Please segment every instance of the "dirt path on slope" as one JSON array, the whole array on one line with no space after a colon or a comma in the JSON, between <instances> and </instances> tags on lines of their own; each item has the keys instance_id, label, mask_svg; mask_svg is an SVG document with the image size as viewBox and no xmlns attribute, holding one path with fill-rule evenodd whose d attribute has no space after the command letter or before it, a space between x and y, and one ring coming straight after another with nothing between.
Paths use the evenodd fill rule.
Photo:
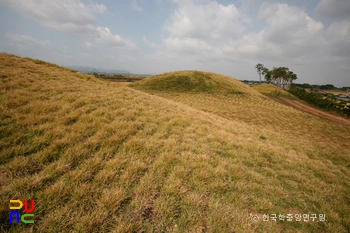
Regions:
<instances>
[{"instance_id":1,"label":"dirt path on slope","mask_svg":"<svg viewBox=\"0 0 350 233\"><path fill-rule=\"evenodd\" d=\"M340 116L338 116L325 112L309 106L301 102L296 100L292 100L287 98L281 97L278 98L282 100L282 101L295 108L302 111L310 113L314 115L320 116L335 121L339 123L350 125L350 119L346 119Z\"/></svg>"}]
</instances>

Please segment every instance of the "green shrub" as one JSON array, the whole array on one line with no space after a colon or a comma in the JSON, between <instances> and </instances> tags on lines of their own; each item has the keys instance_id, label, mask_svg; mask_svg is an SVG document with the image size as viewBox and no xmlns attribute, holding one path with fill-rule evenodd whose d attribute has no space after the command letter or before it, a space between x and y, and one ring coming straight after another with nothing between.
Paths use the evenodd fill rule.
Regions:
<instances>
[{"instance_id":1,"label":"green shrub","mask_svg":"<svg viewBox=\"0 0 350 233\"><path fill-rule=\"evenodd\" d=\"M341 111L341 102L337 104L337 100L333 95L329 94L323 94L315 92L307 92L305 89L301 88L295 87L291 89L290 88L289 92L300 99L305 101L315 106L328 111L335 111L340 113Z\"/></svg>"}]
</instances>

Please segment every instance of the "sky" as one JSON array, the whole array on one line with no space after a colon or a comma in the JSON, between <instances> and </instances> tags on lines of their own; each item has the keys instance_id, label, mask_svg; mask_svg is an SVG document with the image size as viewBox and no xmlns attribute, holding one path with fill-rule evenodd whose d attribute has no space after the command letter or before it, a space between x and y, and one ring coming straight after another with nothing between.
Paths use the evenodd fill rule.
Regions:
<instances>
[{"instance_id":1,"label":"sky","mask_svg":"<svg viewBox=\"0 0 350 233\"><path fill-rule=\"evenodd\" d=\"M242 80L259 80L255 67L258 62L269 68L285 66L298 75L297 83L322 84L332 84L339 87L350 86L350 0L344 0L215 0L40 0L0 0L0 51L24 57L30 57L47 61L63 66L84 66L107 69L126 70L132 73L145 74L157 74L165 72L181 70L200 70L223 74Z\"/></svg>"}]
</instances>

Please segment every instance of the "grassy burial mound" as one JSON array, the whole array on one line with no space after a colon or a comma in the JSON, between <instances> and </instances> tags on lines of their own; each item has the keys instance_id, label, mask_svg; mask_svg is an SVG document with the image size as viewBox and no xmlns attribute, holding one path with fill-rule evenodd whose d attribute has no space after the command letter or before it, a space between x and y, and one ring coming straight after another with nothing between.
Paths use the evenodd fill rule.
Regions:
<instances>
[{"instance_id":1,"label":"grassy burial mound","mask_svg":"<svg viewBox=\"0 0 350 233\"><path fill-rule=\"evenodd\" d=\"M278 97L297 99L284 91L279 89L277 94L276 87L269 85L262 85L252 88L235 79L222 75L211 73L195 71L183 71L167 73L148 78L130 85L133 88L179 102L183 103L196 109L204 111L227 119L232 121L245 123L252 126L257 130L263 131L267 130L282 133L292 142L302 141L327 150L320 153L328 157L332 157L331 154L338 153L342 159L347 160L350 136L349 128L349 124L340 124L339 122L316 116L298 110L282 103L274 101ZM177 81L172 81L181 76L188 76L185 80L191 80L190 86L195 86L201 76L206 77L210 82L215 83L210 90L203 88L191 88L198 91L182 91L187 84L182 82L186 78L181 78ZM226 94L230 91L237 94ZM263 139L267 136L262 135ZM266 95L258 93L261 92Z\"/></svg>"},{"instance_id":2,"label":"grassy burial mound","mask_svg":"<svg viewBox=\"0 0 350 233\"><path fill-rule=\"evenodd\" d=\"M308 141L291 139L284 133L262 128L237 120L229 119L154 95L149 94L124 86L67 70L45 62L0 54L0 203L0 230L14 232L237 232L348 232L350 205L348 197L350 190L350 172L349 159L336 150L332 154ZM35 200L34 224L9 224L9 203L10 199ZM293 214L293 221L263 222L263 214ZM295 214L310 214L310 221L296 221ZM327 222L319 221L319 214L326 214ZM317 219L311 220L312 214L317 214Z\"/></svg>"},{"instance_id":3,"label":"grassy burial mound","mask_svg":"<svg viewBox=\"0 0 350 233\"><path fill-rule=\"evenodd\" d=\"M219 74L197 71L179 71L175 72L171 72L162 74L147 78L131 85L130 86L134 88L151 92L157 93L161 92L176 93L189 93L193 94L198 93L219 94L222 95L237 94L239 95L248 94L250 91L246 86L239 81Z\"/></svg>"}]
</instances>

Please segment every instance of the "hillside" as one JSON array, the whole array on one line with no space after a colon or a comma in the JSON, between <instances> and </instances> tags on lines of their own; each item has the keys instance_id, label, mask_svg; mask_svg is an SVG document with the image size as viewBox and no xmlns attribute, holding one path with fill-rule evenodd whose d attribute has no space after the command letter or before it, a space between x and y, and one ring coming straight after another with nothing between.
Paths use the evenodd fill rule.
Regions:
<instances>
[{"instance_id":1,"label":"hillside","mask_svg":"<svg viewBox=\"0 0 350 233\"><path fill-rule=\"evenodd\" d=\"M262 85L258 85L251 87L255 90L256 90L265 95L273 97L279 96L293 98L293 96L289 93L286 91L271 84L260 84Z\"/></svg>"},{"instance_id":2,"label":"hillside","mask_svg":"<svg viewBox=\"0 0 350 233\"><path fill-rule=\"evenodd\" d=\"M212 73L196 71L179 71L177 72L171 72L153 76L131 85L133 87L139 89L146 90L149 92L159 92L182 93L205 93L227 95L233 94L240 95L249 94L253 94L249 88L248 88L238 80L230 79L222 75Z\"/></svg>"},{"instance_id":3,"label":"hillside","mask_svg":"<svg viewBox=\"0 0 350 233\"><path fill-rule=\"evenodd\" d=\"M280 97L296 98L283 91L276 92L276 88L269 85L264 85L252 88L235 79L225 76L211 73L201 72L222 85L217 85L218 89L223 88L231 90L236 90L243 94L234 94L226 95L227 91L217 92L203 90L199 92L168 91L168 88L150 88L149 83L157 81L157 86L166 86L167 80L169 73L152 77L129 85L131 87L152 94L183 103L196 109L211 113L229 120L238 121L252 126L257 130L268 130L282 133L292 141L301 139L306 140L319 148L330 148L326 154L331 154L335 151L343 153L342 157L346 160L348 159L348 152L350 135L348 131L349 124L341 124L337 121L333 121L326 118L315 116L311 114L300 111L288 105L282 104L275 100ZM195 75L199 71L187 71L187 75L193 80ZM175 77L184 72L174 72L170 75ZM260 94L256 89L268 96ZM196 81L191 85L195 85Z\"/></svg>"},{"instance_id":4,"label":"hillside","mask_svg":"<svg viewBox=\"0 0 350 233\"><path fill-rule=\"evenodd\" d=\"M12 55L0 54L0 202L0 229L4 231L21 232L25 231L46 232L348 232L350 228L349 212L350 172L350 160L348 156L349 127L338 125L278 104L246 86L225 85L232 93L216 91L216 86L223 85L215 79L211 83L211 94L198 90L174 91L161 95L164 91L154 91L152 95L120 84L105 81L37 60L20 58ZM10 199L35 200L35 224L9 224L9 203ZM263 214L326 214L327 222L311 221L263 221ZM249 111L239 113L247 103L250 112L255 111L254 121L249 122L244 114ZM275 117L280 113L282 117L261 123L258 116ZM219 98L227 108L220 111L216 105ZM277 130L284 128L286 123L293 124L294 130ZM328 134L327 143L318 139ZM290 114L297 119L283 121ZM323 134L318 135L319 127L323 127ZM210 86L204 79L205 87Z\"/></svg>"}]
</instances>

